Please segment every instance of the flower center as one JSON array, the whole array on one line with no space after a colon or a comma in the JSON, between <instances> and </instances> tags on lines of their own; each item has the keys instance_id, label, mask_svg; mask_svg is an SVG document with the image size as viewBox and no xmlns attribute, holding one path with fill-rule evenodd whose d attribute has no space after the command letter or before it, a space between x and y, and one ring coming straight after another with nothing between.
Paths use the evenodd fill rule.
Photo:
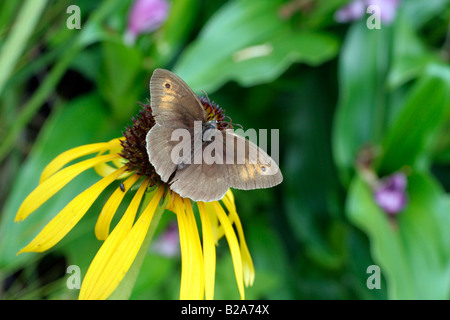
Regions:
<instances>
[{"instance_id":1,"label":"flower center","mask_svg":"<svg viewBox=\"0 0 450 320\"><path fill-rule=\"evenodd\" d=\"M125 138L121 143L123 149L120 155L128 161L126 164L128 171L132 171L139 175L144 175L150 178L153 185L161 181L153 166L149 160L146 147L146 136L149 130L154 126L155 122L152 112L151 106L148 104L141 104L143 108L142 108L137 116L132 118L133 125L127 126L122 134Z\"/></svg>"},{"instance_id":2,"label":"flower center","mask_svg":"<svg viewBox=\"0 0 450 320\"><path fill-rule=\"evenodd\" d=\"M225 121L225 111L217 105L214 101L210 101L208 97L199 96L199 99L202 105L206 112L207 116L207 120L208 122L214 120L217 122L217 129L222 130L232 127L230 122Z\"/></svg>"}]
</instances>

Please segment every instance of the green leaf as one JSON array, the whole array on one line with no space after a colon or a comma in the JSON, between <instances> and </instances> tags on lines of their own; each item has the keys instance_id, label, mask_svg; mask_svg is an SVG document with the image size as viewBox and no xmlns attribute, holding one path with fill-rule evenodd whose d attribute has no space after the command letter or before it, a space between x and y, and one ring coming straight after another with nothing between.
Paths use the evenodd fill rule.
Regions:
<instances>
[{"instance_id":1,"label":"green leaf","mask_svg":"<svg viewBox=\"0 0 450 320\"><path fill-rule=\"evenodd\" d=\"M47 2L46 0L29 0L24 2L13 28L2 48L0 55L0 70L3 70L0 74L0 94L2 94L6 82L14 69L15 65L26 45L30 36L31 36L42 12Z\"/></svg>"},{"instance_id":2,"label":"green leaf","mask_svg":"<svg viewBox=\"0 0 450 320\"><path fill-rule=\"evenodd\" d=\"M449 299L450 281L450 235L448 231L450 221L449 208L450 203L445 193L432 177L426 173L416 173L408 177L408 188L409 202L405 210L399 214L395 224L391 223L386 214L374 203L372 192L359 176L354 178L349 190L349 195L346 207L348 218L366 233L370 239L372 256L386 278L388 286L388 294L391 299Z\"/></svg>"},{"instance_id":3,"label":"green leaf","mask_svg":"<svg viewBox=\"0 0 450 320\"><path fill-rule=\"evenodd\" d=\"M431 149L435 143L435 139L444 122L447 120L450 113L450 69L448 66L436 65L430 65L423 76L415 84L409 93L396 120L389 129L383 141L383 155L379 166L382 172L390 173L400 169L406 165L414 167L426 164L431 157Z\"/></svg>"},{"instance_id":4,"label":"green leaf","mask_svg":"<svg viewBox=\"0 0 450 320\"><path fill-rule=\"evenodd\" d=\"M188 39L189 34L195 25L195 19L198 14L200 3L196 0L180 0L172 2L168 19L156 33L154 50L152 56L155 60L158 67L167 65L167 63L171 61Z\"/></svg>"},{"instance_id":5,"label":"green leaf","mask_svg":"<svg viewBox=\"0 0 450 320\"><path fill-rule=\"evenodd\" d=\"M333 242L330 238L333 229L338 230L340 221L335 220L337 212L341 210L341 206L337 203L339 188L339 182L336 174L332 157L329 138L330 134L329 130L332 120L334 98L330 95L321 94L321 89L325 76L311 69L304 72L295 84L296 92L291 94L294 101L302 102L286 112L283 124L283 135L282 140L285 144L283 161L284 161L283 176L288 177L295 177L295 179L285 179L282 184L284 201L286 207L285 214L294 237L302 244L303 248L302 252L325 268L336 269L340 267L343 261L342 248L333 247ZM342 240L334 243L341 244ZM317 128L325 128L318 131Z\"/></svg>"},{"instance_id":6,"label":"green leaf","mask_svg":"<svg viewBox=\"0 0 450 320\"><path fill-rule=\"evenodd\" d=\"M339 99L333 127L333 153L342 181L346 184L350 182L352 170L357 153L363 146L380 141L383 128L385 104L384 100L385 92L384 83L388 65L388 52L391 29L387 27L377 30L368 29L365 21L360 21L350 27L340 54L338 79L339 83Z\"/></svg>"},{"instance_id":7,"label":"green leaf","mask_svg":"<svg viewBox=\"0 0 450 320\"><path fill-rule=\"evenodd\" d=\"M414 22L413 25L416 29L420 29L426 23L435 16L443 12L449 5L449 0L426 0L428 1L420 0L410 0L406 1L402 1L401 5L410 21Z\"/></svg>"},{"instance_id":8,"label":"green leaf","mask_svg":"<svg viewBox=\"0 0 450 320\"><path fill-rule=\"evenodd\" d=\"M97 81L100 91L107 101L112 110L115 117L120 120L128 118L130 114L130 110L134 110L141 94L148 85L144 79L143 72L143 56L137 47L129 47L120 42L106 41L102 43L103 53L103 57L102 72L100 72L98 81Z\"/></svg>"},{"instance_id":9,"label":"green leaf","mask_svg":"<svg viewBox=\"0 0 450 320\"><path fill-rule=\"evenodd\" d=\"M288 22L279 18L278 11L282 2L270 0L251 1L247 0L235 0L227 3L213 16L204 28L198 38L184 51L174 69L194 90L214 91L228 81L233 80L244 86L249 86L269 82L276 78L294 62L304 62L311 65L317 65L331 58L337 53L338 45L336 39L318 32L292 30Z\"/></svg>"},{"instance_id":10,"label":"green leaf","mask_svg":"<svg viewBox=\"0 0 450 320\"><path fill-rule=\"evenodd\" d=\"M61 59L53 67L49 74L33 94L26 104L22 107L15 120L8 129L3 132L4 136L3 142L0 146L0 160L2 160L10 151L14 146L14 144L21 131L35 114L39 108L46 100L49 94L53 91L57 84L64 74L71 62L84 47L89 44L98 39L99 34L94 31L103 20L107 16L123 2L106 1L102 3L92 15L86 24L71 43L65 48L65 52Z\"/></svg>"},{"instance_id":11,"label":"green leaf","mask_svg":"<svg viewBox=\"0 0 450 320\"><path fill-rule=\"evenodd\" d=\"M390 88L395 88L420 75L428 64L432 61L438 59L426 49L424 45L414 29L412 21L399 9L395 22L393 34L392 63L389 73L388 80L388 84Z\"/></svg>"},{"instance_id":12,"label":"green leaf","mask_svg":"<svg viewBox=\"0 0 450 320\"><path fill-rule=\"evenodd\" d=\"M71 200L77 195L98 180L98 175L92 170L82 174L65 187L23 222L15 223L14 218L20 205L25 198L37 185L43 169L53 158L62 152L74 147L89 143L106 141L119 135L119 130L111 130L110 125L111 121L102 104L101 99L96 95L90 95L75 100L51 116L46 123L28 158L17 175L9 196L6 200L1 217L0 228L0 267L8 270L20 266L37 255L27 253L16 256L17 252L27 244L48 222L54 216Z\"/></svg>"}]
</instances>

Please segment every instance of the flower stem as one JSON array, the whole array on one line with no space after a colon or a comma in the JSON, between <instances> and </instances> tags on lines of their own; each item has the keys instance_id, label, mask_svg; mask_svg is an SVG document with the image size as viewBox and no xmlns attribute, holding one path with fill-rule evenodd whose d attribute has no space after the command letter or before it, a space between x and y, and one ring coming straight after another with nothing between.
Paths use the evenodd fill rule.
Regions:
<instances>
[{"instance_id":1,"label":"flower stem","mask_svg":"<svg viewBox=\"0 0 450 320\"><path fill-rule=\"evenodd\" d=\"M0 161L2 161L12 149L17 138L23 129L33 117L48 97L53 91L57 84L78 54L84 47L98 40L102 36L100 31L98 31L100 23L119 7L120 3L113 1L105 1L96 11L79 33L70 43L63 54L63 57L55 65L49 73L49 74L33 95L22 108L16 116L14 123L5 131L0 149ZM0 60L0 66L7 63L10 64L9 61L4 62ZM0 85L3 86L2 81L0 76ZM34 4L34 0L27 2Z\"/></svg>"},{"instance_id":2,"label":"flower stem","mask_svg":"<svg viewBox=\"0 0 450 320\"><path fill-rule=\"evenodd\" d=\"M8 78L12 72L32 33L47 2L46 0L28 0L23 4L15 24L10 34L4 44L2 50L0 57L0 70L3 70L0 74L0 96L3 91Z\"/></svg>"}]
</instances>

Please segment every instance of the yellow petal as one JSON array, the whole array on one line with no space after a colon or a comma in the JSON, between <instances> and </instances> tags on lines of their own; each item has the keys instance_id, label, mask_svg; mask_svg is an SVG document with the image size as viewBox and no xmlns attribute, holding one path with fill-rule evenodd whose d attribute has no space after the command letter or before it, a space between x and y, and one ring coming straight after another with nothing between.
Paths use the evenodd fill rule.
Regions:
<instances>
[{"instance_id":1,"label":"yellow petal","mask_svg":"<svg viewBox=\"0 0 450 320\"><path fill-rule=\"evenodd\" d=\"M250 253L246 244L243 230L241 222L237 213L233 197L224 197L222 200L226 207L229 213L230 220L233 220L236 227L238 233L240 246L243 265L243 269L244 281L246 287L252 286L254 281L255 275L255 271Z\"/></svg>"},{"instance_id":2,"label":"yellow petal","mask_svg":"<svg viewBox=\"0 0 450 320\"><path fill-rule=\"evenodd\" d=\"M166 210L168 210L174 213L176 213L175 205L174 204L174 200L177 195L169 190L170 194L170 196L168 200L168 202L166 206Z\"/></svg>"},{"instance_id":3,"label":"yellow petal","mask_svg":"<svg viewBox=\"0 0 450 320\"><path fill-rule=\"evenodd\" d=\"M205 271L203 261L203 254L201 246L200 238L196 222L191 203L191 202L188 198L183 199L189 228L190 239L190 253L193 258L193 268L191 268L192 274L191 276L193 280L193 288L192 299L203 299L204 295L205 281Z\"/></svg>"},{"instance_id":4,"label":"yellow petal","mask_svg":"<svg viewBox=\"0 0 450 320\"><path fill-rule=\"evenodd\" d=\"M108 237L109 233L110 225L113 217L124 197L127 192L134 184L139 178L139 175L134 174L123 182L124 190L117 188L114 193L110 196L108 200L103 207L96 224L95 229L95 234L98 240L104 240Z\"/></svg>"},{"instance_id":5,"label":"yellow petal","mask_svg":"<svg viewBox=\"0 0 450 320\"><path fill-rule=\"evenodd\" d=\"M97 164L94 168L97 174L103 177L108 175L112 172L113 172L118 168L122 166L127 162L124 158L120 157L120 158L115 159L111 162L116 166L114 167L110 165L105 162ZM117 179L123 179L127 177L132 173L130 172L129 172L122 173L124 174Z\"/></svg>"},{"instance_id":6,"label":"yellow petal","mask_svg":"<svg viewBox=\"0 0 450 320\"><path fill-rule=\"evenodd\" d=\"M103 269L91 290L89 295L80 295L80 299L105 299L110 296L123 278L133 262L139 250L146 235L154 213L160 201L164 191L164 187L159 187L149 204L144 210L132 228L122 240ZM107 239L105 243L112 237L113 232ZM87 286L92 286L92 281Z\"/></svg>"},{"instance_id":7,"label":"yellow petal","mask_svg":"<svg viewBox=\"0 0 450 320\"><path fill-rule=\"evenodd\" d=\"M177 220L179 229L180 247L181 255L181 271L180 294L180 300L190 299L191 280L190 275L191 272L190 269L191 267L189 251L189 238L187 232L188 228L187 221L179 196L175 194L174 199L174 210L177 216Z\"/></svg>"},{"instance_id":8,"label":"yellow petal","mask_svg":"<svg viewBox=\"0 0 450 320\"><path fill-rule=\"evenodd\" d=\"M100 143L90 144L74 148L64 152L59 155L50 162L43 171L41 175L40 184L68 163L74 160L83 156L103 151L115 147L120 146L120 142L118 138L110 142L106 143Z\"/></svg>"},{"instance_id":9,"label":"yellow petal","mask_svg":"<svg viewBox=\"0 0 450 320\"><path fill-rule=\"evenodd\" d=\"M21 205L16 216L15 221L23 220L38 208L57 192L61 189L74 178L82 172L92 167L101 162L106 162L121 156L117 154L112 154L86 160L75 164L61 170L48 178L28 195Z\"/></svg>"},{"instance_id":10,"label":"yellow petal","mask_svg":"<svg viewBox=\"0 0 450 320\"><path fill-rule=\"evenodd\" d=\"M136 193L122 218L103 244L97 253L89 267L89 268L83 282L80 292L79 299L100 299L98 290L95 291L96 287L100 287L104 284L100 283L102 273L114 253L131 228L135 219L137 211L141 202L143 196L149 184L149 180L147 178L141 185Z\"/></svg>"},{"instance_id":11,"label":"yellow petal","mask_svg":"<svg viewBox=\"0 0 450 320\"><path fill-rule=\"evenodd\" d=\"M215 201L213 202L205 203L206 206L213 207L215 210L218 218L224 230L230 250L233 262L237 284L240 293L241 299L245 299L242 264L241 255L238 241L236 235L232 226L225 212L219 202Z\"/></svg>"},{"instance_id":12,"label":"yellow petal","mask_svg":"<svg viewBox=\"0 0 450 320\"><path fill-rule=\"evenodd\" d=\"M224 236L224 232L223 228L219 223L219 219L218 221L217 215L213 206L204 206L205 209L208 215L212 230L212 231L214 238L215 245L218 245L218 241ZM197 202L198 205L201 202Z\"/></svg>"},{"instance_id":13,"label":"yellow petal","mask_svg":"<svg viewBox=\"0 0 450 320\"><path fill-rule=\"evenodd\" d=\"M214 287L215 277L216 259L215 240L214 238L210 220L208 214L204 205L201 201L197 203L202 226L203 246L204 263L205 275L205 300L212 300L214 297Z\"/></svg>"},{"instance_id":14,"label":"yellow petal","mask_svg":"<svg viewBox=\"0 0 450 320\"><path fill-rule=\"evenodd\" d=\"M72 200L59 214L54 217L32 241L18 253L27 252L41 252L47 250L52 247L62 239L78 222L84 215L103 190L119 176L123 173L126 167L123 167L107 177L106 177L99 181Z\"/></svg>"},{"instance_id":15,"label":"yellow petal","mask_svg":"<svg viewBox=\"0 0 450 320\"><path fill-rule=\"evenodd\" d=\"M225 198L229 199L229 201L232 201L230 202L235 203L234 196L234 195L231 190L230 188L226 193L225 196Z\"/></svg>"},{"instance_id":16,"label":"yellow petal","mask_svg":"<svg viewBox=\"0 0 450 320\"><path fill-rule=\"evenodd\" d=\"M204 293L204 274L203 259L200 241L196 224L191 205L189 200L184 201L180 196L176 195L174 201L176 214L179 227L182 262L182 269L180 291L180 299L184 300L203 299ZM189 203L189 207L185 205Z\"/></svg>"}]
</instances>

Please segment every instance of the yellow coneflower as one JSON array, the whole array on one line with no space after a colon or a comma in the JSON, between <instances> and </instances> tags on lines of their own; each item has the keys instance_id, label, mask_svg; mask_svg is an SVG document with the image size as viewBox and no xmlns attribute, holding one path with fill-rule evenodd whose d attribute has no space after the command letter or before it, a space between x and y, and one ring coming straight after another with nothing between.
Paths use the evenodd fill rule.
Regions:
<instances>
[{"instance_id":1,"label":"yellow coneflower","mask_svg":"<svg viewBox=\"0 0 450 320\"><path fill-rule=\"evenodd\" d=\"M59 155L44 169L38 186L23 202L16 216L16 221L22 221L83 171L93 168L103 178L77 196L49 222L37 236L19 252L40 252L50 249L62 239L79 221L102 192L111 184L116 184L117 188L108 199L99 215L95 228L95 236L104 242L94 258L85 276L80 290L79 299L106 299L112 294L130 268L140 249L156 213L160 214L166 209L175 212L179 230L182 266L181 271L180 299L214 299L214 292L216 257L216 248L219 238L226 237L232 257L237 284L241 299L245 299L244 286L252 285L254 278L254 267L244 237L242 226L237 213L232 192L229 190L221 201L207 202L197 202L201 228L197 226L193 208L193 202L172 192L166 184L162 182L149 161L145 146L146 134L155 123L150 105L144 103L139 115L123 133L123 137L108 142L85 145L67 151ZM126 194L137 190L120 220L110 233L110 225L114 215ZM95 155L92 158L67 166L72 161L91 154ZM218 110L216 106L207 105L202 99L206 111L210 114Z\"/></svg>"}]
</instances>

